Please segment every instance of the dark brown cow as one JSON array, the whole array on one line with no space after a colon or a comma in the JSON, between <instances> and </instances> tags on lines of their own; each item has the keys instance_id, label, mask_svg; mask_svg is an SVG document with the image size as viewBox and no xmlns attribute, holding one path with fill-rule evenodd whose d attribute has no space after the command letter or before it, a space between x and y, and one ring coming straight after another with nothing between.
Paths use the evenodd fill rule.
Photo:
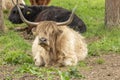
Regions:
<instances>
[{"instance_id":1,"label":"dark brown cow","mask_svg":"<svg viewBox=\"0 0 120 80\"><path fill-rule=\"evenodd\" d=\"M30 0L31 5L48 5L49 4L51 0Z\"/></svg>"},{"instance_id":2,"label":"dark brown cow","mask_svg":"<svg viewBox=\"0 0 120 80\"><path fill-rule=\"evenodd\" d=\"M58 22L62 22L66 21L69 17L71 13L72 12L64 8L55 6L42 6L44 5L36 6L32 6L22 5L23 4L19 5L22 7L20 8L24 16L27 20L35 22L46 21L52 21L50 20ZM87 27L86 26L86 25L83 20L79 18L75 13L74 16L73 20L69 25L69 27L74 29L75 30L80 32L81 33L86 32ZM9 20L13 23L15 24L19 24L23 23L23 22L20 17L18 11L17 7L15 5L14 7L11 11L9 16ZM33 26L31 26L29 25L28 29L27 29L28 31L26 32L31 32L31 30Z\"/></svg>"}]
</instances>

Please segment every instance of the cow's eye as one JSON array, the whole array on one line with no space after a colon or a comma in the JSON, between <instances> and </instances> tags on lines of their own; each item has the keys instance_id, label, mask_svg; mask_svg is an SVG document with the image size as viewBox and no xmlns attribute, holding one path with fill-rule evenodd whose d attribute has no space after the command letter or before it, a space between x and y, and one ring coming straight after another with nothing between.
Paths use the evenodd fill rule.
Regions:
<instances>
[{"instance_id":1,"label":"cow's eye","mask_svg":"<svg viewBox=\"0 0 120 80\"><path fill-rule=\"evenodd\" d=\"M27 16L28 15L32 13L29 11L26 12Z\"/></svg>"},{"instance_id":2,"label":"cow's eye","mask_svg":"<svg viewBox=\"0 0 120 80\"><path fill-rule=\"evenodd\" d=\"M15 12L17 11L13 11L13 14L17 13Z\"/></svg>"}]
</instances>

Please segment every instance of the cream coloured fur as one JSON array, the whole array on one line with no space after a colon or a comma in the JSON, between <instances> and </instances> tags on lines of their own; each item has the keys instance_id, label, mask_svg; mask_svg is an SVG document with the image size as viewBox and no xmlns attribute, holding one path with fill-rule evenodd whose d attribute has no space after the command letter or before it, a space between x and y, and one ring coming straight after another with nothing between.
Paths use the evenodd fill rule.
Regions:
<instances>
[{"instance_id":1,"label":"cream coloured fur","mask_svg":"<svg viewBox=\"0 0 120 80\"><path fill-rule=\"evenodd\" d=\"M13 5L12 0L6 0L2 0L2 6L3 10L9 9L8 10L14 7L14 3ZM18 0L19 3L25 4L24 0ZM15 2L16 4L16 0L13 0Z\"/></svg>"},{"instance_id":2,"label":"cream coloured fur","mask_svg":"<svg viewBox=\"0 0 120 80\"><path fill-rule=\"evenodd\" d=\"M44 65L46 66L50 65L69 66L77 65L78 61L83 60L85 59L88 53L87 46L87 44L85 42L83 37L77 32L67 26L57 26L55 22L51 21L42 21L37 27L35 32L33 33L36 33L36 37L33 43L32 48L33 57L35 61L35 65L40 66ZM47 42L49 48L46 49L46 48L38 44L41 37L45 37L48 41L48 44ZM54 49L51 51L53 51L51 54L50 49ZM54 44L55 44L54 46L50 46ZM53 41L50 40L52 39Z\"/></svg>"}]
</instances>

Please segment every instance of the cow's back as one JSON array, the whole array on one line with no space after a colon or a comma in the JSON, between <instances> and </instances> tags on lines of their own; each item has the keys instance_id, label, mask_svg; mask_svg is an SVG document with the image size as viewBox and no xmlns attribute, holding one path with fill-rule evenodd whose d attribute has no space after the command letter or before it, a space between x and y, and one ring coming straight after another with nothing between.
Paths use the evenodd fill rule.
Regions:
<instances>
[{"instance_id":1,"label":"cow's back","mask_svg":"<svg viewBox=\"0 0 120 80\"><path fill-rule=\"evenodd\" d=\"M67 52L67 53L76 54L76 55L78 58L78 60L83 60L87 55L88 54L87 45L85 41L83 36L78 32L77 32L72 29L65 26L61 26L60 28L63 32L63 34L61 34L60 38L57 39L59 39L58 46L58 47L62 47L63 50L66 50L62 52L68 51ZM65 54L69 56L71 54ZM70 52L74 51L73 52L73 53Z\"/></svg>"},{"instance_id":2,"label":"cow's back","mask_svg":"<svg viewBox=\"0 0 120 80\"><path fill-rule=\"evenodd\" d=\"M37 17L35 21L37 22L42 21L47 21L45 20L50 21L63 22L67 20L68 20L69 16L70 18L71 12L65 9L60 7L51 6L47 9L46 9L40 13ZM74 16L73 20L69 25L71 28L77 31L81 32L81 33L86 31L86 25L85 24L79 17L74 14Z\"/></svg>"}]
</instances>

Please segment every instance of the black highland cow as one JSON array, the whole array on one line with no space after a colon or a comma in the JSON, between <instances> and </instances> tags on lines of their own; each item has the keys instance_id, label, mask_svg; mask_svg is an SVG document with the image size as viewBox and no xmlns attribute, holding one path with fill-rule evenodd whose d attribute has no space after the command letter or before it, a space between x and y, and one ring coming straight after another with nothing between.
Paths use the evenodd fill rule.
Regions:
<instances>
[{"instance_id":1,"label":"black highland cow","mask_svg":"<svg viewBox=\"0 0 120 80\"><path fill-rule=\"evenodd\" d=\"M67 20L69 17L71 13L71 11L69 11L66 9L60 7L52 6L29 6L21 4L21 10L23 14L26 19L33 22L46 21L46 20L49 21L63 22ZM70 25L69 26L75 30L80 32L81 33L85 32L86 30L86 26L84 22L77 16L74 14L74 18ZM14 7L13 8L10 13L9 18L10 21L15 24L20 24L24 22L22 21L18 12L18 10L16 6ZM34 27L32 25L29 25L28 29L30 30Z\"/></svg>"}]
</instances>

